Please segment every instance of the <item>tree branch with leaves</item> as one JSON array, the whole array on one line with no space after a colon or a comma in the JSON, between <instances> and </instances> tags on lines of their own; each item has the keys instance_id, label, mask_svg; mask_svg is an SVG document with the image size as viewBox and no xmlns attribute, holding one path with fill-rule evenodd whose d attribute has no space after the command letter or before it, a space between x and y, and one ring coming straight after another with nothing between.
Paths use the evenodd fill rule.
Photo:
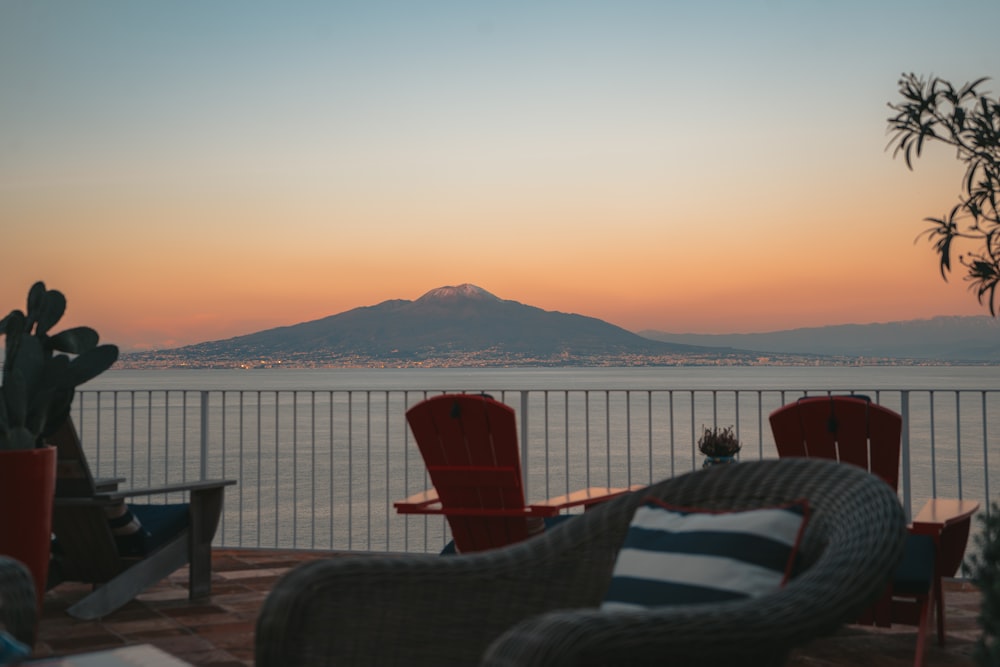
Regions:
<instances>
[{"instance_id":1,"label":"tree branch with leaves","mask_svg":"<svg viewBox=\"0 0 1000 667\"><path fill-rule=\"evenodd\" d=\"M920 236L926 236L939 256L941 276L946 279L952 268L952 257L958 243L971 242L974 248L957 256L966 273L965 277L980 304L988 305L991 315L996 316L999 304L997 290L1000 279L1000 156L1000 98L993 100L979 90L988 79L982 78L958 88L937 77L926 79L911 73L904 75L899 84L902 101L888 106L897 114L888 119L894 158L902 154L908 168L912 170L914 159L920 157L925 141L932 140L955 147L957 159L966 165L959 202L944 216L925 218L933 225Z\"/></svg>"}]
</instances>

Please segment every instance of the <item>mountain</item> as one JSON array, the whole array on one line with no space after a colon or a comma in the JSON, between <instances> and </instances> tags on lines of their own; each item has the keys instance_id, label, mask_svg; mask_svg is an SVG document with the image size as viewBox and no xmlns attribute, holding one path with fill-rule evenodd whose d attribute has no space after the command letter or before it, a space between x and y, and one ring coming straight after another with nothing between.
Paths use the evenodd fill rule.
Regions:
<instances>
[{"instance_id":1,"label":"mountain","mask_svg":"<svg viewBox=\"0 0 1000 667\"><path fill-rule=\"evenodd\" d=\"M472 284L433 289L416 300L389 300L373 306L361 307L318 320L165 351L126 354L126 365L260 366L265 365L333 366L354 365L552 365L561 364L600 365L629 365L635 363L678 363L678 358L709 355L713 358L732 356L736 351L652 340L592 317L543 310L511 300L504 300Z\"/></svg>"},{"instance_id":2,"label":"mountain","mask_svg":"<svg viewBox=\"0 0 1000 667\"><path fill-rule=\"evenodd\" d=\"M953 363L1000 363L1000 320L986 316L944 316L927 319L868 324L855 324L796 329L763 333L741 334L677 334L658 331L643 331L639 334L654 340L703 346L726 346L766 353L798 354L807 353L848 357L923 360Z\"/></svg>"},{"instance_id":3,"label":"mountain","mask_svg":"<svg viewBox=\"0 0 1000 667\"><path fill-rule=\"evenodd\" d=\"M477 286L467 284L433 289L414 301L397 299L354 309L313 321L167 350L122 354L121 367L216 367L459 366L603 365L608 366L702 364L786 364L919 363L1000 363L1000 321L987 317L947 317L891 323L819 327L750 334L676 334L657 331L631 332L593 317L550 311L500 298Z\"/></svg>"}]
</instances>

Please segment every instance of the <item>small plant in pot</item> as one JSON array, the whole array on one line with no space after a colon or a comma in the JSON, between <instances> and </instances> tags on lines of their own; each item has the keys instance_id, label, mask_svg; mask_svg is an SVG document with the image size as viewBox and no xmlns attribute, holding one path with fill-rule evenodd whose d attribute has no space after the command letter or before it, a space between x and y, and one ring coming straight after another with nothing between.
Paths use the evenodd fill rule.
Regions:
<instances>
[{"instance_id":1,"label":"small plant in pot","mask_svg":"<svg viewBox=\"0 0 1000 667\"><path fill-rule=\"evenodd\" d=\"M26 313L15 309L0 321L0 329L5 337L4 363L0 388L0 512L4 513L4 530L0 532L0 553L22 561L33 574L40 605L48 571L53 501L56 473L56 448L46 445L46 438L56 431L68 417L76 388L111 367L119 355L115 345L99 345L98 332L88 327L77 327L49 334L65 312L66 300L61 292L46 289L44 283L38 281L29 289Z\"/></svg>"},{"instance_id":2,"label":"small plant in pot","mask_svg":"<svg viewBox=\"0 0 1000 667\"><path fill-rule=\"evenodd\" d=\"M734 462L736 454L740 451L742 446L732 426L721 428L717 427L709 429L703 426L703 431L698 440L698 449L706 457L702 467L707 467L717 464Z\"/></svg>"}]
</instances>

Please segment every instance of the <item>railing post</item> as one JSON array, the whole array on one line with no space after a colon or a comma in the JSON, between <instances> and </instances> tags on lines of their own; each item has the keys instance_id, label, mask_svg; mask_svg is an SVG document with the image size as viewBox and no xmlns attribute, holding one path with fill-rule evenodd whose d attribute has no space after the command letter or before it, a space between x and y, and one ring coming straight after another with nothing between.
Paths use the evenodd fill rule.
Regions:
<instances>
[{"instance_id":1,"label":"railing post","mask_svg":"<svg viewBox=\"0 0 1000 667\"><path fill-rule=\"evenodd\" d=\"M956 460L958 498L963 498L962 471L961 455L962 451L961 426L961 418L960 403L961 391L957 389L955 393L956 397L955 419L956 423L956 448L955 452Z\"/></svg>"},{"instance_id":2,"label":"railing post","mask_svg":"<svg viewBox=\"0 0 1000 667\"><path fill-rule=\"evenodd\" d=\"M200 479L204 480L208 478L207 464L208 458L209 407L209 392L203 389L200 393Z\"/></svg>"},{"instance_id":3,"label":"railing post","mask_svg":"<svg viewBox=\"0 0 1000 667\"><path fill-rule=\"evenodd\" d=\"M987 517L988 517L990 493L989 478L989 449L988 426L989 422L987 408L986 391L981 392L982 414L983 465L984 473L984 490L983 497L988 501L984 503L987 507Z\"/></svg>"},{"instance_id":4,"label":"railing post","mask_svg":"<svg viewBox=\"0 0 1000 667\"><path fill-rule=\"evenodd\" d=\"M912 518L911 501L911 490L910 441L910 424L909 391L904 389L901 393L901 405L902 427L901 442L903 507L908 524Z\"/></svg>"},{"instance_id":5,"label":"railing post","mask_svg":"<svg viewBox=\"0 0 1000 667\"><path fill-rule=\"evenodd\" d=\"M529 442L528 436L529 412L529 392L523 389L520 393L520 402L521 422L520 427L521 455L522 481L526 498L530 497L528 486L528 464Z\"/></svg>"}]
</instances>

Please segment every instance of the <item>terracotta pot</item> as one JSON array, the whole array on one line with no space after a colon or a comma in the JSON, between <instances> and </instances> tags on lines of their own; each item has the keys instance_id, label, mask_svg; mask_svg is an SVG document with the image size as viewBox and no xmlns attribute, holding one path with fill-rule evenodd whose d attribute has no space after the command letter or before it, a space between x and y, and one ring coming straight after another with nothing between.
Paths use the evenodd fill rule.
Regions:
<instances>
[{"instance_id":1,"label":"terracotta pot","mask_svg":"<svg viewBox=\"0 0 1000 667\"><path fill-rule=\"evenodd\" d=\"M26 564L34 579L39 613L41 612L49 566L52 518L56 473L57 452L55 447L46 447L41 449L0 451L0 553L14 558Z\"/></svg>"}]
</instances>

